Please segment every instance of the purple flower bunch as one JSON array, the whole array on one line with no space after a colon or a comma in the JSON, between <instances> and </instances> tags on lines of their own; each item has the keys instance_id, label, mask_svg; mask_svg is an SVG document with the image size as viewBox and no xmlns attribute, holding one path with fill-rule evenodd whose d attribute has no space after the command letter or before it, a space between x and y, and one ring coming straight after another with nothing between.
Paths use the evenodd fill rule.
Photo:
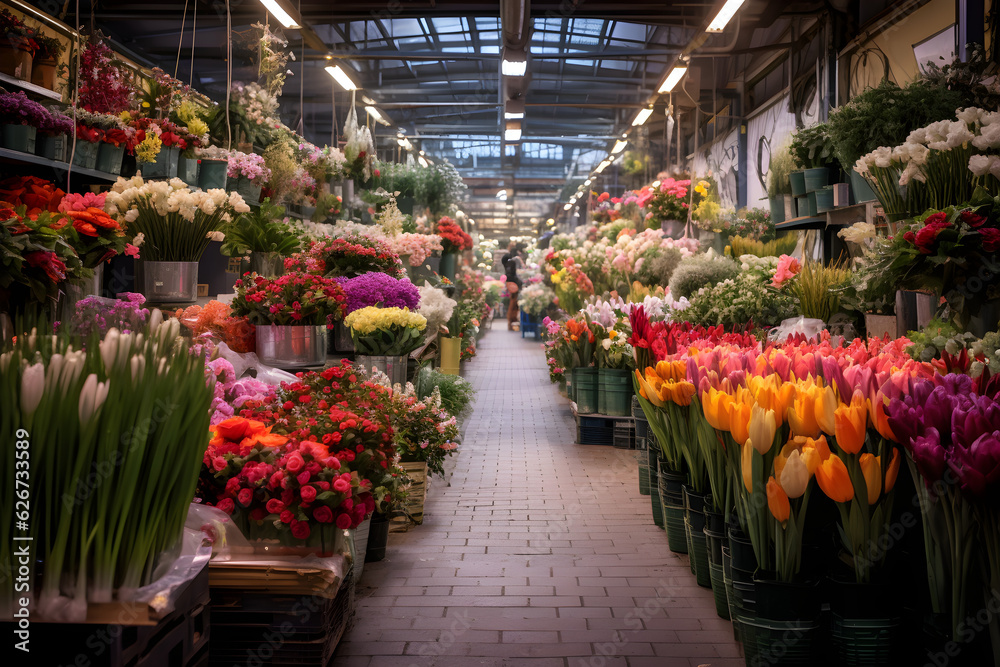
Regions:
<instances>
[{"instance_id":1,"label":"purple flower bunch","mask_svg":"<svg viewBox=\"0 0 1000 667\"><path fill-rule=\"evenodd\" d=\"M16 125L27 125L32 127L41 128L51 121L51 115L47 109L40 104L28 98L22 90L14 93L0 93L0 123Z\"/></svg>"},{"instance_id":2,"label":"purple flower bunch","mask_svg":"<svg viewBox=\"0 0 1000 667\"><path fill-rule=\"evenodd\" d=\"M112 326L124 333L141 330L149 319L149 310L143 307L146 298L140 293L121 293L119 299L111 299L95 296L89 296L76 303L76 314L72 321L73 332L86 339L96 330L102 338Z\"/></svg>"},{"instance_id":3,"label":"purple flower bunch","mask_svg":"<svg viewBox=\"0 0 1000 667\"><path fill-rule=\"evenodd\" d=\"M368 272L353 278L336 278L337 282L341 284L347 295L347 314L369 306L407 308L414 312L417 308L420 298L418 288L407 278L397 279L384 273L378 272Z\"/></svg>"},{"instance_id":4,"label":"purple flower bunch","mask_svg":"<svg viewBox=\"0 0 1000 667\"><path fill-rule=\"evenodd\" d=\"M1000 415L1000 404L995 396L975 394L973 380L968 375L951 374L914 383L909 395L891 402L888 409L890 428L911 454L919 472L929 487L950 475L968 497L977 499L1000 494Z\"/></svg>"},{"instance_id":5,"label":"purple flower bunch","mask_svg":"<svg viewBox=\"0 0 1000 667\"><path fill-rule=\"evenodd\" d=\"M39 131L52 136L63 134L69 135L73 134L75 126L72 118L64 114L53 109L49 109L46 111L48 118L37 126Z\"/></svg>"}]
</instances>

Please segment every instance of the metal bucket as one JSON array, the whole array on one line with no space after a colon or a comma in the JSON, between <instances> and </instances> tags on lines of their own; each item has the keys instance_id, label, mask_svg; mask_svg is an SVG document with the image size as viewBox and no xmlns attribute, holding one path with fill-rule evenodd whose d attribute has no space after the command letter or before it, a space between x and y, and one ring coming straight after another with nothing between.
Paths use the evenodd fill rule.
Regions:
<instances>
[{"instance_id":1,"label":"metal bucket","mask_svg":"<svg viewBox=\"0 0 1000 667\"><path fill-rule=\"evenodd\" d=\"M256 353L262 363L279 368L294 368L316 366L321 366L325 364L327 352L327 330L325 325L257 325L256 330Z\"/></svg>"},{"instance_id":2,"label":"metal bucket","mask_svg":"<svg viewBox=\"0 0 1000 667\"><path fill-rule=\"evenodd\" d=\"M197 300L198 262L171 262L141 261L143 286L142 293L146 296L147 300L154 303L174 303L193 302Z\"/></svg>"},{"instance_id":3,"label":"metal bucket","mask_svg":"<svg viewBox=\"0 0 1000 667\"><path fill-rule=\"evenodd\" d=\"M408 356L379 356L357 355L355 359L357 365L369 370L373 367L386 374L389 378L391 383L405 385L407 378Z\"/></svg>"}]
</instances>

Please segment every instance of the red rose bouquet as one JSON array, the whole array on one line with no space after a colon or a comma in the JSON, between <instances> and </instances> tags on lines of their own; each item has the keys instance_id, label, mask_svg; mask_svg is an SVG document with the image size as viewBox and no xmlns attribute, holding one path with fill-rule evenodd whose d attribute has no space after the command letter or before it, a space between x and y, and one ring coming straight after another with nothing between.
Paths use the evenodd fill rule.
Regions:
<instances>
[{"instance_id":1,"label":"red rose bouquet","mask_svg":"<svg viewBox=\"0 0 1000 667\"><path fill-rule=\"evenodd\" d=\"M246 317L254 325L332 325L332 319L344 317L347 298L343 288L333 279L306 273L294 272L269 280L254 273L246 273L235 285L236 293L231 305L232 314L237 317Z\"/></svg>"},{"instance_id":2,"label":"red rose bouquet","mask_svg":"<svg viewBox=\"0 0 1000 667\"><path fill-rule=\"evenodd\" d=\"M437 235L441 236L444 252L460 252L466 250L472 249L473 243L471 236L462 230L460 226L456 224L452 218L445 216L440 219L437 224Z\"/></svg>"}]
</instances>

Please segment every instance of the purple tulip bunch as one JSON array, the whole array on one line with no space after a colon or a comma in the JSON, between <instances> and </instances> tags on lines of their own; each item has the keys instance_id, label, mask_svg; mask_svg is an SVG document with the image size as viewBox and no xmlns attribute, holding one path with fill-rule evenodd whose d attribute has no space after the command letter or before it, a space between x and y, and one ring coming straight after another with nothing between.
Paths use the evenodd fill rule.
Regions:
<instances>
[{"instance_id":1,"label":"purple tulip bunch","mask_svg":"<svg viewBox=\"0 0 1000 667\"><path fill-rule=\"evenodd\" d=\"M968 375L950 374L936 379L916 382L909 395L889 404L889 425L909 452L928 487L943 479L949 469L963 492L976 500L997 493L1000 487L992 488L1000 479L1000 405L994 396L974 393L973 380Z\"/></svg>"},{"instance_id":2,"label":"purple tulip bunch","mask_svg":"<svg viewBox=\"0 0 1000 667\"><path fill-rule=\"evenodd\" d=\"M406 278L397 279L384 273L378 272L369 272L353 278L336 278L347 294L347 314L369 306L408 308L412 311L417 309L420 298L418 289Z\"/></svg>"}]
</instances>

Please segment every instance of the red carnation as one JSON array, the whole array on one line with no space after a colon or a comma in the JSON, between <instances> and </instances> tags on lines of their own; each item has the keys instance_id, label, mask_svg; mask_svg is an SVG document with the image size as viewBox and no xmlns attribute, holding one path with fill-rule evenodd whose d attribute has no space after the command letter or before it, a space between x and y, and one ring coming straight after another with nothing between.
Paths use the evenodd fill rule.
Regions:
<instances>
[{"instance_id":1,"label":"red carnation","mask_svg":"<svg viewBox=\"0 0 1000 667\"><path fill-rule=\"evenodd\" d=\"M310 534L310 528L308 523L303 521L293 520L291 523L291 532L294 537L298 539L306 539Z\"/></svg>"},{"instance_id":2,"label":"red carnation","mask_svg":"<svg viewBox=\"0 0 1000 667\"><path fill-rule=\"evenodd\" d=\"M246 488L240 490L238 494L237 499L241 506L245 507L249 506L253 499L253 490Z\"/></svg>"},{"instance_id":3,"label":"red carnation","mask_svg":"<svg viewBox=\"0 0 1000 667\"><path fill-rule=\"evenodd\" d=\"M1000 230L993 228L983 228L978 231L982 239L983 249L988 252L996 252L1000 247Z\"/></svg>"}]
</instances>

